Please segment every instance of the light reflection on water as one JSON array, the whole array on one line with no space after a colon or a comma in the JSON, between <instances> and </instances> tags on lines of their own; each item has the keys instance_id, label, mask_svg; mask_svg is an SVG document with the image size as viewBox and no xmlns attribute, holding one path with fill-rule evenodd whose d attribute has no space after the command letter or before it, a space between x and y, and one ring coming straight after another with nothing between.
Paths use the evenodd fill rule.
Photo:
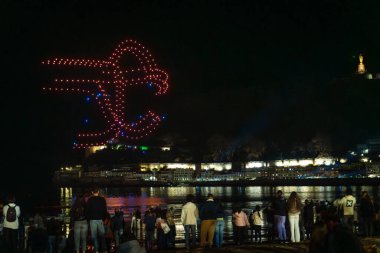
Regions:
<instances>
[{"instance_id":1,"label":"light reflection on water","mask_svg":"<svg viewBox=\"0 0 380 253\"><path fill-rule=\"evenodd\" d=\"M272 197L279 189L284 192L285 197L288 197L292 191L297 191L303 203L305 199L326 200L331 202L342 195L345 191L345 187L335 186L281 186L275 187L263 186L235 187L191 187L183 186L181 187L149 187L117 188L105 188L101 189L101 193L105 196L109 212L113 215L115 207L121 208L125 215L126 220L129 220L134 209L139 208L142 214L151 207L160 206L164 208L168 206L173 206L175 210L175 217L177 233L177 239L183 239L183 227L180 221L181 208L185 201L186 195L193 194L196 198L196 203L201 203L207 194L211 193L219 200L223 203L228 215L228 218L225 224L225 235L231 236L232 232L231 215L232 205L239 204L249 213L256 205L260 205L262 209L268 206ZM79 192L83 192L83 189L61 188L61 198L60 202L62 209L62 214L67 216L69 212L69 208ZM358 199L361 191L368 191L370 195L379 201L379 186L359 186L351 188Z\"/></svg>"}]
</instances>

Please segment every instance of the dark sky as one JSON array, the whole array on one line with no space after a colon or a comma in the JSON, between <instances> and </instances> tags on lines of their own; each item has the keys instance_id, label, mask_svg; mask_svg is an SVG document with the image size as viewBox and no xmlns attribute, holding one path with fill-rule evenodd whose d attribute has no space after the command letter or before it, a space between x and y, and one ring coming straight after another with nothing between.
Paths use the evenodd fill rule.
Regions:
<instances>
[{"instance_id":1,"label":"dark sky","mask_svg":"<svg viewBox=\"0 0 380 253\"><path fill-rule=\"evenodd\" d=\"M132 111L137 112L150 103L167 116L167 120L160 129L160 133L179 132L201 141L213 132L242 138L246 134L268 141L276 141L286 143L307 141L318 133L332 135L334 143L342 142L341 147L349 147L358 141L376 135L380 126L376 116L376 110L363 117L357 114L364 110L379 109L376 93L379 89L380 83L365 83L368 87L358 87L346 78L353 77L360 52L364 54L367 68L374 73L380 72L380 1L323 0L319 1L243 1L231 0L207 1L203 0L107 1L52 1L48 0L21 1L7 0L0 3L2 37L1 44L3 97L1 101L4 148L3 161L5 168L19 168L23 171L39 171L43 173L64 162L71 150L72 143L78 130L93 127L98 123L92 121L90 126L83 126L82 120L97 110L84 102L84 96L45 95L41 89L52 78L52 74L40 64L42 60L52 57L91 58L105 59L120 41L130 38L140 41L151 50L161 68L165 69L170 75L170 90L166 96L158 100L147 98L137 99L140 91L129 95L136 106ZM352 106L353 111L345 106Z\"/></svg>"}]
</instances>

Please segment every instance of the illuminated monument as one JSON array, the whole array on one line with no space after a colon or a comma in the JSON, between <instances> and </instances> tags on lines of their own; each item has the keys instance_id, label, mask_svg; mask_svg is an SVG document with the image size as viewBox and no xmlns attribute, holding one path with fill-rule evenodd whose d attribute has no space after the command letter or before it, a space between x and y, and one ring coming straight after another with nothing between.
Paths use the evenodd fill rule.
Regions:
<instances>
[{"instance_id":1,"label":"illuminated monument","mask_svg":"<svg viewBox=\"0 0 380 253\"><path fill-rule=\"evenodd\" d=\"M365 66L363 62L363 56L361 53L359 56L359 62L357 70L358 75L359 74L365 74L366 72Z\"/></svg>"},{"instance_id":2,"label":"illuminated monument","mask_svg":"<svg viewBox=\"0 0 380 253\"><path fill-rule=\"evenodd\" d=\"M358 63L356 74L360 75L362 79L363 78L369 80L375 79L378 80L380 79L380 73L377 73L373 75L372 73L368 72L364 65L363 60L364 58L362 54L359 54L359 65Z\"/></svg>"}]
</instances>

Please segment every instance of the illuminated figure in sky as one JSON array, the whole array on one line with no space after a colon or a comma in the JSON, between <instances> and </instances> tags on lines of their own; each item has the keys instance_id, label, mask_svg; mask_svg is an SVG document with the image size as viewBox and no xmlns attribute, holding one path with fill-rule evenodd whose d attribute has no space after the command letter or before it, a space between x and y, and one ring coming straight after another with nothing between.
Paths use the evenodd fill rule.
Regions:
<instances>
[{"instance_id":1,"label":"illuminated figure in sky","mask_svg":"<svg viewBox=\"0 0 380 253\"><path fill-rule=\"evenodd\" d=\"M108 59L102 60L76 59L49 59L41 62L46 65L52 65L69 68L83 68L92 69L102 78L98 79L54 79L54 86L43 88L44 90L54 92L67 92L84 94L91 97L96 101L100 108L107 127L104 131L91 133L82 133L78 134L78 141L74 143L74 148L83 148L104 145L109 141L114 139L137 140L149 135L159 125L163 118L150 110L140 117L137 122L128 122L127 120L125 107L126 103L125 95L129 86L136 85L146 85L156 90L155 95L161 95L166 93L168 88L168 74L157 67L154 59L150 53L144 46L137 42L132 40L126 40L119 44ZM120 65L121 58L127 54L133 56L138 62L138 68L129 68Z\"/></svg>"}]
</instances>

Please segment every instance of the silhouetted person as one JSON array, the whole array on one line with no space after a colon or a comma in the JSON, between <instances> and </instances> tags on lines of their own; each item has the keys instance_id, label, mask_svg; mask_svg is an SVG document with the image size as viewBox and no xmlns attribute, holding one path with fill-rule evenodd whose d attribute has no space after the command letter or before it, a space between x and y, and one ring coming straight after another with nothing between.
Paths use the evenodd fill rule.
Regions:
<instances>
[{"instance_id":1,"label":"silhouetted person","mask_svg":"<svg viewBox=\"0 0 380 253\"><path fill-rule=\"evenodd\" d=\"M254 211L252 216L253 224L255 235L255 242L257 242L261 243L262 241L261 235L261 231L263 224L263 218L261 213L261 209L259 205L258 204L255 208L255 211Z\"/></svg>"},{"instance_id":2,"label":"silhouetted person","mask_svg":"<svg viewBox=\"0 0 380 253\"><path fill-rule=\"evenodd\" d=\"M272 204L272 207L274 211L274 222L277 229L279 240L283 242L287 240L285 225L286 217L287 213L286 206L286 200L283 195L283 193L281 190L277 190L277 195Z\"/></svg>"},{"instance_id":3,"label":"silhouetted person","mask_svg":"<svg viewBox=\"0 0 380 253\"><path fill-rule=\"evenodd\" d=\"M120 237L124 232L124 224L125 226L124 218L124 214L119 208L115 208L115 212L111 222L112 229L115 241L115 246L117 247L120 243Z\"/></svg>"},{"instance_id":4,"label":"silhouetted person","mask_svg":"<svg viewBox=\"0 0 380 253\"><path fill-rule=\"evenodd\" d=\"M121 243L116 251L116 253L146 253L146 249L143 247L141 247L135 236L131 233L127 232L121 236Z\"/></svg>"},{"instance_id":5,"label":"silhouetted person","mask_svg":"<svg viewBox=\"0 0 380 253\"><path fill-rule=\"evenodd\" d=\"M48 238L48 242L47 253L51 253L56 252L58 248L58 244L61 227L61 226L60 222L53 217L49 220L47 221L46 228ZM39 227L36 228L39 229Z\"/></svg>"},{"instance_id":6,"label":"silhouetted person","mask_svg":"<svg viewBox=\"0 0 380 253\"><path fill-rule=\"evenodd\" d=\"M206 201L202 206L200 211L201 227L201 239L200 246L203 247L212 247L215 230L217 214L218 210L218 206L214 201L213 196L210 192Z\"/></svg>"},{"instance_id":7,"label":"silhouetted person","mask_svg":"<svg viewBox=\"0 0 380 253\"><path fill-rule=\"evenodd\" d=\"M149 210L145 213L144 217L145 231L145 243L146 249L149 253L153 248L154 244L155 237L154 239L155 233L155 228L156 218L153 212L153 210Z\"/></svg>"},{"instance_id":8,"label":"silhouetted person","mask_svg":"<svg viewBox=\"0 0 380 253\"><path fill-rule=\"evenodd\" d=\"M299 222L300 214L302 206L301 201L298 195L294 190L290 195L288 200L287 202L287 206L289 221L290 228L291 242L300 242L300 231Z\"/></svg>"},{"instance_id":9,"label":"silhouetted person","mask_svg":"<svg viewBox=\"0 0 380 253\"><path fill-rule=\"evenodd\" d=\"M36 212L36 213L33 219L34 225L37 228L45 228L43 219L39 212Z\"/></svg>"},{"instance_id":10,"label":"silhouetted person","mask_svg":"<svg viewBox=\"0 0 380 253\"><path fill-rule=\"evenodd\" d=\"M328 211L327 215L323 219L323 221L319 221L314 227L310 244L309 252L312 253L364 253L363 247L360 241L350 228L346 226L339 223L339 217L334 213L336 210L332 211Z\"/></svg>"},{"instance_id":11,"label":"silhouetted person","mask_svg":"<svg viewBox=\"0 0 380 253\"><path fill-rule=\"evenodd\" d=\"M30 249L32 253L43 253L47 252L48 238L47 232L46 229L32 226L30 229L28 239L28 244Z\"/></svg>"},{"instance_id":12,"label":"silhouetted person","mask_svg":"<svg viewBox=\"0 0 380 253\"><path fill-rule=\"evenodd\" d=\"M141 227L141 213L139 209L137 208L136 208L133 213L132 216L131 227L132 233L134 233L137 238L139 235L139 231Z\"/></svg>"},{"instance_id":13,"label":"silhouetted person","mask_svg":"<svg viewBox=\"0 0 380 253\"><path fill-rule=\"evenodd\" d=\"M73 224L74 236L74 243L75 253L79 253L79 249L81 248L83 253L86 249L87 245L87 243L88 223L85 215L86 205L85 199L84 196L78 196L75 201L70 211L70 216L74 225Z\"/></svg>"},{"instance_id":14,"label":"silhouetted person","mask_svg":"<svg viewBox=\"0 0 380 253\"><path fill-rule=\"evenodd\" d=\"M191 247L195 249L196 243L196 230L197 220L199 217L199 213L198 208L194 203L194 197L192 194L188 194L186 198L187 202L183 207L181 213L181 221L184 226L185 232L185 238L186 248L190 250L190 233L192 238L192 242Z\"/></svg>"},{"instance_id":15,"label":"silhouetted person","mask_svg":"<svg viewBox=\"0 0 380 253\"><path fill-rule=\"evenodd\" d=\"M265 211L263 211L266 217L267 225L267 235L268 241L274 241L275 239L275 235L274 218L274 210L270 207L268 207L263 210Z\"/></svg>"},{"instance_id":16,"label":"silhouetted person","mask_svg":"<svg viewBox=\"0 0 380 253\"><path fill-rule=\"evenodd\" d=\"M354 231L354 214L356 202L356 198L353 196L352 195L352 190L351 188L347 188L346 193L346 195L341 199L340 204L342 206L343 212L343 223L347 226L353 231Z\"/></svg>"},{"instance_id":17,"label":"silhouetted person","mask_svg":"<svg viewBox=\"0 0 380 253\"><path fill-rule=\"evenodd\" d=\"M156 214L158 215L156 220L157 236L157 245L159 250L166 250L168 247L168 237L170 230L166 220L166 210L162 210L161 213L162 214Z\"/></svg>"},{"instance_id":18,"label":"silhouetted person","mask_svg":"<svg viewBox=\"0 0 380 253\"><path fill-rule=\"evenodd\" d=\"M304 224L306 232L306 238L309 239L311 238L311 233L314 223L314 215L313 204L307 198L305 201L304 211L303 212Z\"/></svg>"},{"instance_id":19,"label":"silhouetted person","mask_svg":"<svg viewBox=\"0 0 380 253\"><path fill-rule=\"evenodd\" d=\"M236 211L236 212L233 213L234 222L236 229L236 234L235 243L238 245L244 243L244 238L247 228L250 226L249 223L247 215L242 211L241 207L238 207Z\"/></svg>"},{"instance_id":20,"label":"silhouetted person","mask_svg":"<svg viewBox=\"0 0 380 253\"><path fill-rule=\"evenodd\" d=\"M88 221L89 219L91 234L92 238L95 252L99 252L99 244L98 239L100 242L100 249L103 253L106 249L105 239L104 235L105 231L103 223L103 220L105 220L107 215L107 208L105 199L99 195L99 189L94 189L92 192L92 196L87 200L86 215Z\"/></svg>"},{"instance_id":21,"label":"silhouetted person","mask_svg":"<svg viewBox=\"0 0 380 253\"><path fill-rule=\"evenodd\" d=\"M373 236L373 220L375 215L374 206L372 201L367 191L362 192L362 197L360 201L360 205L359 214L362 221L364 233L365 236Z\"/></svg>"},{"instance_id":22,"label":"silhouetted person","mask_svg":"<svg viewBox=\"0 0 380 253\"><path fill-rule=\"evenodd\" d=\"M223 206L221 202L218 202L218 206L219 206L217 214L217 218L215 232L214 240L215 244L216 247L219 248L223 245L223 241L224 231L225 221L227 220L227 216Z\"/></svg>"},{"instance_id":23,"label":"silhouetted person","mask_svg":"<svg viewBox=\"0 0 380 253\"><path fill-rule=\"evenodd\" d=\"M174 209L173 207L169 207L166 213L166 219L168 224L170 228L170 233L169 231L168 238L169 246L170 248L174 248L175 246L176 228L174 220Z\"/></svg>"}]
</instances>

